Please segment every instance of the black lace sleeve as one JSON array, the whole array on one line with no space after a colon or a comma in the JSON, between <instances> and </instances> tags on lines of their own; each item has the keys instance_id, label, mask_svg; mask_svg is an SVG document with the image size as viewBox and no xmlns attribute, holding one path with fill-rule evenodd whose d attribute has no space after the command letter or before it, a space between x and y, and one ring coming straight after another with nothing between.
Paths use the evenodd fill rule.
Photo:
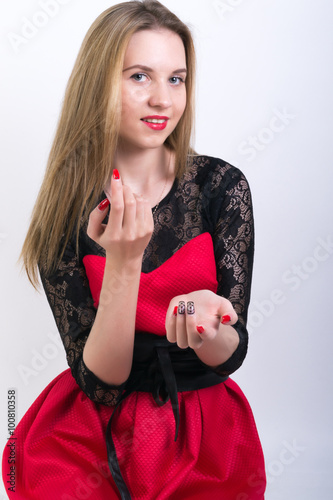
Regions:
<instances>
[{"instance_id":1,"label":"black lace sleeve","mask_svg":"<svg viewBox=\"0 0 333 500\"><path fill-rule=\"evenodd\" d=\"M121 393L124 386L114 386L106 384L90 371L84 362L82 357L84 346L93 324L96 313L84 267L76 254L73 243L69 241L60 265L54 274L46 277L43 266L39 266L41 281L56 322L67 356L67 361L73 376L79 386L92 401L109 406L115 405Z\"/></svg>"},{"instance_id":2,"label":"black lace sleeve","mask_svg":"<svg viewBox=\"0 0 333 500\"><path fill-rule=\"evenodd\" d=\"M229 359L214 370L221 375L228 375L238 369L243 362L247 352L248 340L248 333L246 327L248 309L250 298L254 249L254 228L252 202L250 190L247 180L239 169L225 164L216 169L213 176L212 195L210 200L214 229L213 234L214 250L216 259L218 287L217 294L226 298L231 302L238 315L238 321L234 326L239 336L239 344L236 350Z\"/></svg>"}]
</instances>

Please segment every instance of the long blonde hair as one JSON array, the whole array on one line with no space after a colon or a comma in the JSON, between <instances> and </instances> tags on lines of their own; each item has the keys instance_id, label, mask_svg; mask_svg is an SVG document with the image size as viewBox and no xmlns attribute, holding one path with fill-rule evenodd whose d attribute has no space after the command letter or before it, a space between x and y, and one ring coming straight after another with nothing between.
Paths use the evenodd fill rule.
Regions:
<instances>
[{"instance_id":1,"label":"long blonde hair","mask_svg":"<svg viewBox=\"0 0 333 500\"><path fill-rule=\"evenodd\" d=\"M141 30L165 28L177 33L184 43L187 65L187 76L186 81L187 103L184 113L177 126L164 144L175 152L176 164L175 174L179 179L186 168L188 156L194 152L190 145L194 120L195 60L194 44L189 28L157 0L143 0L120 3L108 9L97 18L85 36L66 89L61 113L43 181L33 211L30 226L21 253L23 264L29 279L36 289L38 282L38 266L43 262L43 271L50 274L58 266L70 237L74 234L76 238L76 248L78 252L78 238L80 227L95 207L112 168L112 162L117 148L121 113L121 83L124 57L129 40L134 33Z\"/></svg>"}]
</instances>

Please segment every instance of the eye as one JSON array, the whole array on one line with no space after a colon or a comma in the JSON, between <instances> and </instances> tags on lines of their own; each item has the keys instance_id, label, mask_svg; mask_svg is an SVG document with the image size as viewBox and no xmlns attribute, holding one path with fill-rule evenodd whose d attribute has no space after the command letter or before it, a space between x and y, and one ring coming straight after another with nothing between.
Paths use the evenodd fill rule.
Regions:
<instances>
[{"instance_id":1,"label":"eye","mask_svg":"<svg viewBox=\"0 0 333 500\"><path fill-rule=\"evenodd\" d=\"M148 78L146 77L148 76L142 73L137 73L131 76L131 78L135 80L133 81L141 82L145 81L144 78Z\"/></svg>"},{"instance_id":2,"label":"eye","mask_svg":"<svg viewBox=\"0 0 333 500\"><path fill-rule=\"evenodd\" d=\"M186 81L182 78L178 76L174 76L170 78L171 83L172 83L176 85L180 85L180 84L185 82Z\"/></svg>"}]
</instances>

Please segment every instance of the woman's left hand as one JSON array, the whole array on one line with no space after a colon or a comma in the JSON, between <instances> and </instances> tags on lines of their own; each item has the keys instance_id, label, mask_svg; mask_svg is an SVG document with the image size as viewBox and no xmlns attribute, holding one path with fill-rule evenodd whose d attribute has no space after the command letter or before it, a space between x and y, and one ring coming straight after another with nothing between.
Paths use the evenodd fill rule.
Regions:
<instances>
[{"instance_id":1,"label":"woman's left hand","mask_svg":"<svg viewBox=\"0 0 333 500\"><path fill-rule=\"evenodd\" d=\"M167 312L165 325L167 338L169 342L176 343L179 347L184 349L188 347L195 349L200 348L206 339L213 340L219 331L221 323L227 325L232 325L237 322L238 316L229 300L219 296L210 290L201 290L174 297L170 302Z\"/></svg>"}]
</instances>

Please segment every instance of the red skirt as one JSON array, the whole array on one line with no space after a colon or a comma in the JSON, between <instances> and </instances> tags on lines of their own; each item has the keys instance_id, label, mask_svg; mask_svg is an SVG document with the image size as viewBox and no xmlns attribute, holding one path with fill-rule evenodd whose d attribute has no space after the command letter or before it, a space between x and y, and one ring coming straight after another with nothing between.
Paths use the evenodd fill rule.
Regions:
<instances>
[{"instance_id":1,"label":"red skirt","mask_svg":"<svg viewBox=\"0 0 333 500\"><path fill-rule=\"evenodd\" d=\"M157 405L150 393L134 392L127 397L115 413L112 434L122 475L133 500L263 500L266 483L263 454L255 423L249 403L236 383L229 378L223 383L203 389L178 393L180 418L178 438L175 442L175 422L170 401L161 407ZM105 433L113 408L94 403L79 389L68 368L54 379L44 390L23 417L5 448L3 455L3 478L9 499L22 500L71 500L78 499L101 500L115 500L121 498L108 467Z\"/></svg>"}]
</instances>

